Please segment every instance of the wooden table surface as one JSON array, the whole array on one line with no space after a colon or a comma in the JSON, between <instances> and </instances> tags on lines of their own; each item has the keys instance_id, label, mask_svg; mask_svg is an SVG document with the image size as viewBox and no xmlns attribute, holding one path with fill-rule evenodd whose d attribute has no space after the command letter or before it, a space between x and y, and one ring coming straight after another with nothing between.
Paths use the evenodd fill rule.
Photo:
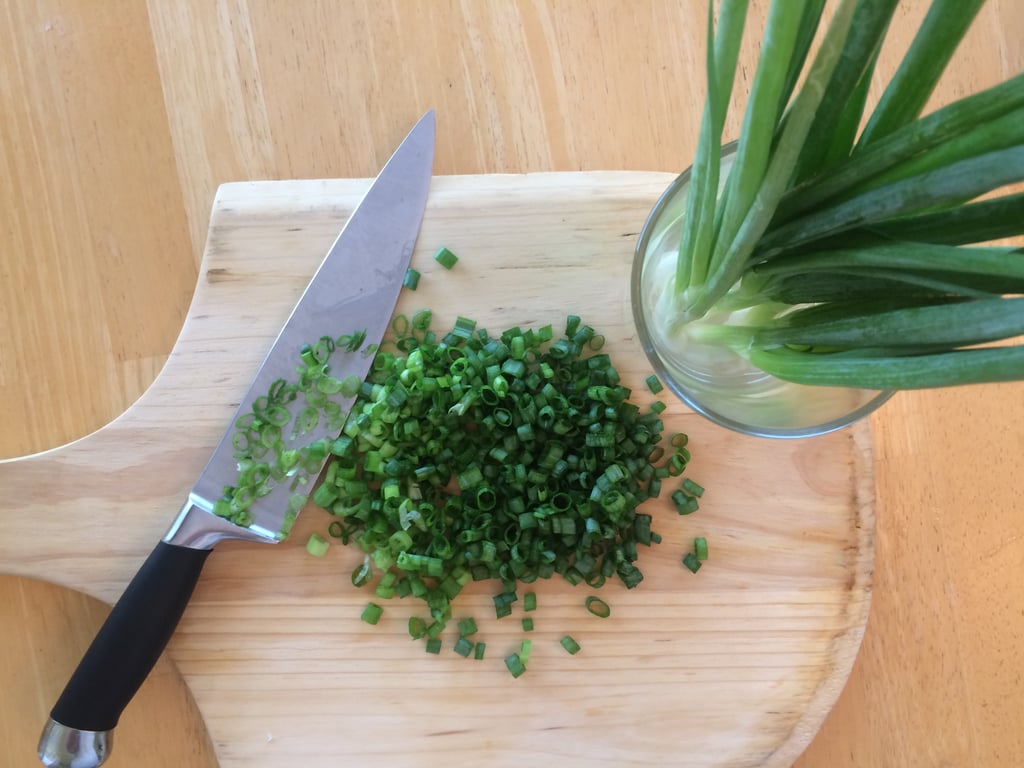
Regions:
<instances>
[{"instance_id":1,"label":"wooden table surface","mask_svg":"<svg viewBox=\"0 0 1024 768\"><path fill-rule=\"evenodd\" d=\"M0 457L15 457L63 444L111 421L148 387L172 348L195 286L211 203L219 183L242 180L373 176L407 128L429 107L438 111L437 174L591 170L683 170L693 153L703 95L703 4L702 0L338 0L334 2L5 0L0 6L0 398ZM871 616L854 672L832 714L797 765L810 766L1018 766L1024 761L1024 537L1024 384L901 393L872 418L877 479L877 555ZM1024 6L1017 0L988 0L937 92L936 105L1024 71ZM35 585L33 601L24 600L24 583L0 578L0 603L22 613L0 624L2 654L29 647L65 655L44 615L76 610L62 590ZM878 71L889 74L927 4L906 0L898 11ZM9 676L20 660L0 657L0 712L13 712L26 704ZM739 90L743 93L753 66L753 44L746 46ZM750 21L761 24L767 2L753 1ZM740 119L734 114L725 132L734 136Z\"/></svg>"}]
</instances>

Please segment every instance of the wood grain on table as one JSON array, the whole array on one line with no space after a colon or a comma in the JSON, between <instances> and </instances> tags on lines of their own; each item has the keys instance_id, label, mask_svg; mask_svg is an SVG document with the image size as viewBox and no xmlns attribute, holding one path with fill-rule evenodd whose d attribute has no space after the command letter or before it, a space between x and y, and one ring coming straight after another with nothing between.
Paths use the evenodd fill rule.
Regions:
<instances>
[{"instance_id":1,"label":"wood grain on table","mask_svg":"<svg viewBox=\"0 0 1024 768\"><path fill-rule=\"evenodd\" d=\"M683 170L694 150L702 95L704 2L637 0L498 0L287 3L226 0L220 2L9 0L0 7L0 348L1 456L19 456L65 443L110 422L148 387L171 350L192 296L214 193L219 184L236 180L373 176L407 127L428 107L438 110L437 174L580 170ZM854 672L833 712L797 766L1014 766L1024 758L1024 496L1018 487L1024 460L1024 386L1013 384L899 394L872 418L877 482L877 554L871 617ZM1024 71L1024 6L1014 0L988 0L937 91L936 105ZM891 73L927 3L907 1L899 9L878 72ZM747 45L739 90L745 92L754 61ZM750 22L760 23L767 3L754 1ZM725 133L734 136L740 120L734 114ZM3 700L5 715L24 704ZM45 627L29 643L48 643Z\"/></svg>"}]
</instances>

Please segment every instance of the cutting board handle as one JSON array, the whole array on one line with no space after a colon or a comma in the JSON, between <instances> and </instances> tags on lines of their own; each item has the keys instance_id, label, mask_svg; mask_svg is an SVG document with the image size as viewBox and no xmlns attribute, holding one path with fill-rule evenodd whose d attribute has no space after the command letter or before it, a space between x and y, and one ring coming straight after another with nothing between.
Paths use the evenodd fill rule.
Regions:
<instances>
[{"instance_id":1,"label":"cutting board handle","mask_svg":"<svg viewBox=\"0 0 1024 768\"><path fill-rule=\"evenodd\" d=\"M191 596L210 550L189 548L161 541L151 553L116 604L75 671L51 712L51 721L44 730L38 753L45 766L95 768L105 760L109 752L112 732L122 712L142 684L160 656L179 621Z\"/></svg>"}]
</instances>

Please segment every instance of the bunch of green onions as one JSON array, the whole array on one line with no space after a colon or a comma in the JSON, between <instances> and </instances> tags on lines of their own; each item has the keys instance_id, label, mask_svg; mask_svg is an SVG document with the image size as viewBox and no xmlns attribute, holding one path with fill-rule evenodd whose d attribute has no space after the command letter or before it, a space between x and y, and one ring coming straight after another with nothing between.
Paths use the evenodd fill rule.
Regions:
<instances>
[{"instance_id":1,"label":"bunch of green onions","mask_svg":"<svg viewBox=\"0 0 1024 768\"><path fill-rule=\"evenodd\" d=\"M1024 195L1006 188L1024 179L1024 74L920 117L946 65L984 0L934 0L914 39L874 110L866 113L867 93L879 52L898 0L840 0L814 56L810 56L826 0L772 0L733 164L726 178L720 179L723 132L749 0L721 0L716 27L709 1L706 100L688 196L673 291L673 321L689 322L744 310L742 324L705 322L693 326L704 340L728 344L761 370L798 383L878 389L902 389L1024 379L1024 345L1000 342L1024 334L1024 273L1024 249L983 244L1024 233Z\"/></svg>"}]
</instances>

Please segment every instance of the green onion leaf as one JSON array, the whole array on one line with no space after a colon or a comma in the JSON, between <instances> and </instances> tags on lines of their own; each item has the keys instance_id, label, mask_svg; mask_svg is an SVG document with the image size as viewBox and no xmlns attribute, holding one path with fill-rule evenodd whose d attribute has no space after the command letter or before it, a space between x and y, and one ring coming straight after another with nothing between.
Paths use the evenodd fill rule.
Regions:
<instances>
[{"instance_id":1,"label":"green onion leaf","mask_svg":"<svg viewBox=\"0 0 1024 768\"><path fill-rule=\"evenodd\" d=\"M882 96L862 134L860 145L867 145L914 119L925 105L954 51L985 0L934 0L911 46Z\"/></svg>"}]
</instances>

